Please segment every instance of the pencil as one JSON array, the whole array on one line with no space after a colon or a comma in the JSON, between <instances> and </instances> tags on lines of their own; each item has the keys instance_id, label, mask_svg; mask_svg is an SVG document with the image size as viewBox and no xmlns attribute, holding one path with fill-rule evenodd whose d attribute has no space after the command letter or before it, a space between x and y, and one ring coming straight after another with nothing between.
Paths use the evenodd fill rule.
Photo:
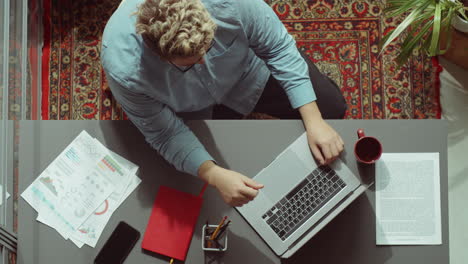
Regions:
<instances>
[{"instance_id":1,"label":"pencil","mask_svg":"<svg viewBox=\"0 0 468 264\"><path fill-rule=\"evenodd\" d=\"M215 230L212 234L210 238L207 242L208 249L209 248L213 247L212 246L211 240L212 241L213 241L220 229L223 224L227 218L227 216L224 216L223 218Z\"/></svg>"},{"instance_id":2,"label":"pencil","mask_svg":"<svg viewBox=\"0 0 468 264\"><path fill-rule=\"evenodd\" d=\"M224 216L223 218L213 233L210 238L210 240L214 240L214 239L219 231L219 230L224 223L227 218L227 216Z\"/></svg>"},{"instance_id":3,"label":"pencil","mask_svg":"<svg viewBox=\"0 0 468 264\"><path fill-rule=\"evenodd\" d=\"M214 239L216 240L221 237L224 232L227 228L228 226L231 222L231 220L229 220L220 230L217 235Z\"/></svg>"}]
</instances>

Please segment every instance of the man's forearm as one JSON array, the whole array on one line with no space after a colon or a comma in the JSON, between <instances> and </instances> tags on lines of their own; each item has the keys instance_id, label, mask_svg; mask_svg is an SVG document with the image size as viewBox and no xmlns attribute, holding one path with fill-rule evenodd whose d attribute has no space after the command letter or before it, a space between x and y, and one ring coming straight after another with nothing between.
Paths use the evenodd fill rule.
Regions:
<instances>
[{"instance_id":1,"label":"man's forearm","mask_svg":"<svg viewBox=\"0 0 468 264\"><path fill-rule=\"evenodd\" d=\"M213 171L217 169L215 168L218 167L212 160L207 160L201 164L198 170L198 176L203 180L208 183L208 184L213 185L213 178L212 180Z\"/></svg>"},{"instance_id":2,"label":"man's forearm","mask_svg":"<svg viewBox=\"0 0 468 264\"><path fill-rule=\"evenodd\" d=\"M298 108L305 126L307 130L307 128L312 127L315 122L323 120L319 109L315 101L313 101Z\"/></svg>"}]
</instances>

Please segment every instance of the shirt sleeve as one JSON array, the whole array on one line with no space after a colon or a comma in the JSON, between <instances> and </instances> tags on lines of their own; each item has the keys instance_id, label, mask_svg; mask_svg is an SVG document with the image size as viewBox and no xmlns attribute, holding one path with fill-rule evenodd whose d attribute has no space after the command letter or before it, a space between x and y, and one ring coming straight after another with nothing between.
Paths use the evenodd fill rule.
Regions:
<instances>
[{"instance_id":1,"label":"shirt sleeve","mask_svg":"<svg viewBox=\"0 0 468 264\"><path fill-rule=\"evenodd\" d=\"M167 105L161 103L156 100L145 95L134 92L118 83L117 81L107 74L107 80L113 95L120 104L133 124L140 130L149 144L165 159L170 163L175 166L177 170L185 172L198 177L198 169L202 163L208 160L214 160L191 130L185 124Z\"/></svg>"},{"instance_id":2,"label":"shirt sleeve","mask_svg":"<svg viewBox=\"0 0 468 264\"><path fill-rule=\"evenodd\" d=\"M246 35L249 41L249 45L258 57L265 61L273 76L280 84L284 89L293 108L297 108L303 105L316 100L316 96L309 76L308 66L297 49L295 40L288 32L271 7L266 4L263 0L236 0L241 24Z\"/></svg>"}]
</instances>

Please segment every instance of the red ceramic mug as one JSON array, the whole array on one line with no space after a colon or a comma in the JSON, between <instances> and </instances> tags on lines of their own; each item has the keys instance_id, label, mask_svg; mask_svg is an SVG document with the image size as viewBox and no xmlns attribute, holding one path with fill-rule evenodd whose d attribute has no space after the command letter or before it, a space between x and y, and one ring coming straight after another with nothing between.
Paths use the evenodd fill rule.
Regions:
<instances>
[{"instance_id":1,"label":"red ceramic mug","mask_svg":"<svg viewBox=\"0 0 468 264\"><path fill-rule=\"evenodd\" d=\"M372 164L376 162L380 158L382 154L382 146L379 140L374 137L365 136L363 129L357 129L358 140L355 144L354 151L356 158L359 162L366 164Z\"/></svg>"}]
</instances>

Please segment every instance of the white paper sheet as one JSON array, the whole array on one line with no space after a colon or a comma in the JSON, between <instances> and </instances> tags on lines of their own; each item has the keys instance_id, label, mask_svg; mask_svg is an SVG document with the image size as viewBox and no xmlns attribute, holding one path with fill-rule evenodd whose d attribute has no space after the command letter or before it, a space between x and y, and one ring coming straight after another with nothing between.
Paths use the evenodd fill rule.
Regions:
<instances>
[{"instance_id":1,"label":"white paper sheet","mask_svg":"<svg viewBox=\"0 0 468 264\"><path fill-rule=\"evenodd\" d=\"M84 243L75 239L72 237L68 238L79 248L82 248L84 245Z\"/></svg>"},{"instance_id":2,"label":"white paper sheet","mask_svg":"<svg viewBox=\"0 0 468 264\"><path fill-rule=\"evenodd\" d=\"M123 194L127 187L130 179L128 171L113 158L109 150L90 136L87 132L83 131L39 176L23 193L22 197L39 213L41 221L57 230L67 240L114 191Z\"/></svg>"},{"instance_id":3,"label":"white paper sheet","mask_svg":"<svg viewBox=\"0 0 468 264\"><path fill-rule=\"evenodd\" d=\"M106 148L99 144L95 143L93 138L84 130L65 149L39 176L23 193L22 196L32 207L42 215L55 222L51 223L61 234L64 238L68 238L96 209L115 189L114 183L112 181L113 175L117 173L107 162L109 154Z\"/></svg>"},{"instance_id":4,"label":"white paper sheet","mask_svg":"<svg viewBox=\"0 0 468 264\"><path fill-rule=\"evenodd\" d=\"M439 153L384 153L376 165L376 245L436 245L442 243L441 234L440 182L439 159Z\"/></svg>"},{"instance_id":5,"label":"white paper sheet","mask_svg":"<svg viewBox=\"0 0 468 264\"><path fill-rule=\"evenodd\" d=\"M141 181L136 175L138 166L106 148L97 140L92 137L84 130L39 176L21 195L39 214L36 220L54 229L63 237L70 240L79 248L86 244L94 248L112 214L137 187ZM76 208L80 208L80 215L76 214ZM77 227L79 217L83 219Z\"/></svg>"}]
</instances>

